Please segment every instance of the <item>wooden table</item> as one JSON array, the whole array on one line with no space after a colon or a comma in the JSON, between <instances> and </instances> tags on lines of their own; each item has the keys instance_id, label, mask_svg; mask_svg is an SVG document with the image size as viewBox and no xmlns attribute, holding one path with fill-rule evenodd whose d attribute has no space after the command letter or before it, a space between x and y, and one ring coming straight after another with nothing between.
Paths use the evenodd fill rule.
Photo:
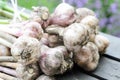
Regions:
<instances>
[{"instance_id":1,"label":"wooden table","mask_svg":"<svg viewBox=\"0 0 120 80\"><path fill-rule=\"evenodd\" d=\"M88 72L84 71L78 67L76 65L71 71L64 73L66 74L61 75L57 77L57 80L120 80L120 38L115 37L107 34L101 33L100 34L106 37L110 40L110 44L108 48L107 49L106 53L102 56L101 57L99 64L96 70L92 72Z\"/></svg>"}]
</instances>

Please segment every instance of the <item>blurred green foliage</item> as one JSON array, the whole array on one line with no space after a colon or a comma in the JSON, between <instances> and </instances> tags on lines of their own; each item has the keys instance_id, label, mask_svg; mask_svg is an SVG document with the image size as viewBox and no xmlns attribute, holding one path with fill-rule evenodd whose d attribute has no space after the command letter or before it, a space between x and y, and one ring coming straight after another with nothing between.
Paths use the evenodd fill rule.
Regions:
<instances>
[{"instance_id":1,"label":"blurred green foliage","mask_svg":"<svg viewBox=\"0 0 120 80\"><path fill-rule=\"evenodd\" d=\"M32 9L32 6L45 6L49 7L50 12L52 12L56 6L60 3L60 0L18 0L18 5L29 9Z\"/></svg>"}]
</instances>

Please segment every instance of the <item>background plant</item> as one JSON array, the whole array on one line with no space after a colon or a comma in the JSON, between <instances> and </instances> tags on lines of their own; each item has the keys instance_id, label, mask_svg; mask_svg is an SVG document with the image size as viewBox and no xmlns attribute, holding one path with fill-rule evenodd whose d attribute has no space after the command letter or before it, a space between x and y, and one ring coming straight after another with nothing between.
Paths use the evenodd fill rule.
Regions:
<instances>
[{"instance_id":1,"label":"background plant","mask_svg":"<svg viewBox=\"0 0 120 80\"><path fill-rule=\"evenodd\" d=\"M82 7L86 7L93 10L94 12L95 10L96 15L100 21L99 26L100 24L100 30L103 32L114 35L120 37L120 15L119 11L120 13L119 7L120 9L120 0L65 0L65 2L70 4L76 7L77 8ZM28 9L33 9L30 7L35 6L45 6L49 7L51 13L52 11L53 13L54 8L61 2L63 1L61 0L18 0L18 5L24 7ZM8 0L3 0L6 1L10 1Z\"/></svg>"},{"instance_id":2,"label":"background plant","mask_svg":"<svg viewBox=\"0 0 120 80\"><path fill-rule=\"evenodd\" d=\"M99 26L100 24L100 30L103 32L107 33L120 37L120 15L119 10L120 12L119 7L120 7L119 5L120 1L118 0L66 0L67 3L68 1L68 3L73 5L77 7L86 7L91 9L95 11L96 15L99 19L100 21Z\"/></svg>"}]
</instances>

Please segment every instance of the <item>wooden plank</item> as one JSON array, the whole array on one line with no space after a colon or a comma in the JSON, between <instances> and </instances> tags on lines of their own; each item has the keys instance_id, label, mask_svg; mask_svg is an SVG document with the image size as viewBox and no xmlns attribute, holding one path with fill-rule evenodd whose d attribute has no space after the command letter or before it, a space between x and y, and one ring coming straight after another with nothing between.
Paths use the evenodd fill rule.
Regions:
<instances>
[{"instance_id":1,"label":"wooden plank","mask_svg":"<svg viewBox=\"0 0 120 80\"><path fill-rule=\"evenodd\" d=\"M120 68L119 70L120 66L120 63L118 62L105 57L102 57L99 64L97 69L93 72L91 73L92 72L87 73L90 74L88 75L84 73L83 72L82 74L80 69L75 69L71 72L70 72L58 77L57 80L99 80L97 79L93 77L92 77L93 76L97 76L104 79L113 80L120 80ZM119 58L120 58L120 46L119 48L120 42L118 42L120 39L120 38L119 38L112 36L102 33L99 33L106 37L110 40L110 45L107 50L105 54ZM93 75L91 76L90 75L91 75Z\"/></svg>"},{"instance_id":2,"label":"wooden plank","mask_svg":"<svg viewBox=\"0 0 120 80\"><path fill-rule=\"evenodd\" d=\"M116 58L120 59L120 38L115 37L107 34L101 33L99 33L106 37L110 40L110 44L108 48L107 49L106 53L105 54L112 56Z\"/></svg>"},{"instance_id":3,"label":"wooden plank","mask_svg":"<svg viewBox=\"0 0 120 80\"><path fill-rule=\"evenodd\" d=\"M78 68L78 66L75 70L75 66L73 70L62 75L58 75L56 78L56 80L99 80L97 78L93 77L81 72Z\"/></svg>"},{"instance_id":4,"label":"wooden plank","mask_svg":"<svg viewBox=\"0 0 120 80\"><path fill-rule=\"evenodd\" d=\"M120 68L119 70L120 66L120 63L117 61L115 61L111 59L104 57L102 57L99 64L97 69L93 72L92 73L90 72L85 72L89 74L89 77L87 74L83 73L82 74L80 69L76 69L72 71L74 72L70 72L58 77L58 80L95 80L97 79L91 76L98 76L100 78L111 80L120 80ZM120 47L120 41L119 43L120 38L118 38L113 36L107 35L109 34L99 33L106 37L110 40L110 45L107 50L105 54L115 57L120 59L120 49L119 45Z\"/></svg>"},{"instance_id":5,"label":"wooden plank","mask_svg":"<svg viewBox=\"0 0 120 80\"><path fill-rule=\"evenodd\" d=\"M108 80L120 80L120 62L114 60L104 57L102 57L98 66L98 67L92 74L96 75ZM90 74L91 74L91 73L90 72Z\"/></svg>"}]
</instances>

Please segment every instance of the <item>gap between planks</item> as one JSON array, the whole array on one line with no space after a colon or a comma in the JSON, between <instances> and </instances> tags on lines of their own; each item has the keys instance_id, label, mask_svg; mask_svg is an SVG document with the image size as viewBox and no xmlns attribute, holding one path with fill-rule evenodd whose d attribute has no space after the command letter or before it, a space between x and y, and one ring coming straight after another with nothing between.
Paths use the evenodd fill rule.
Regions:
<instances>
[{"instance_id":1,"label":"gap between planks","mask_svg":"<svg viewBox=\"0 0 120 80\"><path fill-rule=\"evenodd\" d=\"M103 56L102 58L101 56L100 62L96 70L92 72L88 72L84 71L83 72L91 76L98 78L100 80L120 80L120 62L113 60Z\"/></svg>"}]
</instances>

